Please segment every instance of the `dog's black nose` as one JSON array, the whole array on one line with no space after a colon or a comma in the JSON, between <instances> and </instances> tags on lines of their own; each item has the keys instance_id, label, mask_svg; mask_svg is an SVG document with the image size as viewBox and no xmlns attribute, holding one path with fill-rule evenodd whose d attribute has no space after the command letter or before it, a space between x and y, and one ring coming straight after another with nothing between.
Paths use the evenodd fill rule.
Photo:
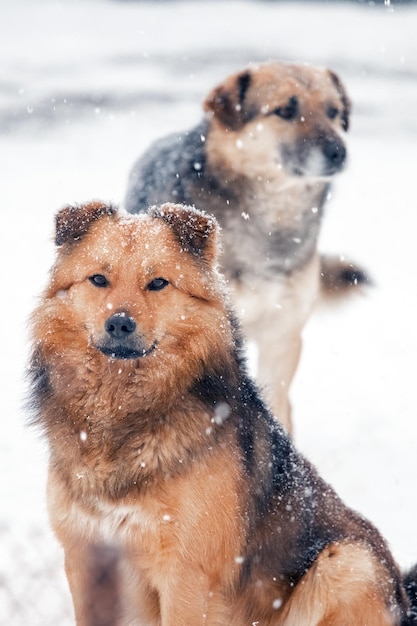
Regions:
<instances>
[{"instance_id":1,"label":"dog's black nose","mask_svg":"<svg viewBox=\"0 0 417 626\"><path fill-rule=\"evenodd\" d=\"M346 157L346 149L344 145L332 139L325 139L323 143L323 152L325 156L331 164L337 166L341 165L344 161Z\"/></svg>"},{"instance_id":2,"label":"dog's black nose","mask_svg":"<svg viewBox=\"0 0 417 626\"><path fill-rule=\"evenodd\" d=\"M122 313L116 313L107 319L105 323L105 329L108 334L112 337L117 339L121 339L126 337L134 332L136 328L136 323L134 319L130 316L125 313L121 312Z\"/></svg>"}]
</instances>

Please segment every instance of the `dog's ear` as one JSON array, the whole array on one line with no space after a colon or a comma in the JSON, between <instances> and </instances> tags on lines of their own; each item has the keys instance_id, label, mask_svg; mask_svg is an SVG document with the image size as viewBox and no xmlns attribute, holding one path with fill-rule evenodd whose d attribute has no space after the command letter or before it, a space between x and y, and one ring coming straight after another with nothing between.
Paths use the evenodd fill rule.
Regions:
<instances>
[{"instance_id":1,"label":"dog's ear","mask_svg":"<svg viewBox=\"0 0 417 626\"><path fill-rule=\"evenodd\" d=\"M116 213L116 208L99 201L93 201L85 204L73 206L69 205L62 208L56 216L55 242L57 246L78 241L86 234L93 222L106 215L111 215Z\"/></svg>"},{"instance_id":2,"label":"dog's ear","mask_svg":"<svg viewBox=\"0 0 417 626\"><path fill-rule=\"evenodd\" d=\"M214 216L191 207L178 204L166 203L158 207L152 207L148 210L148 214L155 218L161 219L170 226L179 242L182 250L201 260L212 266L216 261L218 252L217 237L219 228L217 220Z\"/></svg>"},{"instance_id":3,"label":"dog's ear","mask_svg":"<svg viewBox=\"0 0 417 626\"><path fill-rule=\"evenodd\" d=\"M247 104L246 97L252 81L252 75L250 70L245 70L240 73L228 78L221 84L213 89L205 100L204 105L205 111L210 112L226 127L232 130L239 130L246 123L256 115L256 111Z\"/></svg>"},{"instance_id":4,"label":"dog's ear","mask_svg":"<svg viewBox=\"0 0 417 626\"><path fill-rule=\"evenodd\" d=\"M351 102L348 96L345 88L343 83L337 74L331 70L328 70L329 75L340 96L341 101L343 109L342 108L341 119L342 128L347 131L349 127L349 120L351 109Z\"/></svg>"}]
</instances>

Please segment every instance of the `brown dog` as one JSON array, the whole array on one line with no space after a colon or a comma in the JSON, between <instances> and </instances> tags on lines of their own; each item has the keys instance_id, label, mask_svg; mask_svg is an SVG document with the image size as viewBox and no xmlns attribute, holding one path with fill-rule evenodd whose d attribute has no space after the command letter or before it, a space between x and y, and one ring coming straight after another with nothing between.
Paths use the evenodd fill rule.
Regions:
<instances>
[{"instance_id":1,"label":"brown dog","mask_svg":"<svg viewBox=\"0 0 417 626\"><path fill-rule=\"evenodd\" d=\"M152 205L170 201L193 205L216 215L223 230L225 251L222 260L222 268L232 288L237 310L247 337L256 341L259 349L259 381L266 389L277 417L291 431L288 391L299 360L302 330L318 296L320 284L327 293L336 294L367 280L363 270L339 258L319 258L317 246L324 206L331 179L344 168L346 149L342 136L349 126L350 102L342 82L334 72L313 66L273 62L251 67L229 77L211 91L205 102L206 117L199 125L183 133L163 138L151 146L133 167L126 198L126 208L131 212L142 212Z\"/></svg>"},{"instance_id":2,"label":"brown dog","mask_svg":"<svg viewBox=\"0 0 417 626\"><path fill-rule=\"evenodd\" d=\"M67 207L58 213L56 224L57 257L48 286L32 318L33 346L31 372L34 411L50 445L48 504L53 527L65 550L65 564L79 626L90 626L91 598L86 557L94 545L106 543L119 552L120 602L118 624L152 626L405 626L409 609L402 578L382 537L371 524L345 506L305 459L298 454L286 432L266 408L245 371L238 328L225 298L223 281L217 270L217 223L212 216L171 203L131 217L97 201L77 208Z\"/></svg>"}]
</instances>

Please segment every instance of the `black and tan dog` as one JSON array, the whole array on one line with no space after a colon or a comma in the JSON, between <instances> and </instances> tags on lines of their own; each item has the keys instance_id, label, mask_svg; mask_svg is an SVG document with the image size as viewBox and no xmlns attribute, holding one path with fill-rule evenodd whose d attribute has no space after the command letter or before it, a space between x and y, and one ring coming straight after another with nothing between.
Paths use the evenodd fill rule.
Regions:
<instances>
[{"instance_id":1,"label":"black and tan dog","mask_svg":"<svg viewBox=\"0 0 417 626\"><path fill-rule=\"evenodd\" d=\"M236 305L247 336L257 342L259 349L259 381L267 385L275 412L287 428L291 429L288 390L298 362L301 346L301 334L318 294L320 283L337 294L345 287L366 280L365 273L351 263L329 258L318 259L317 242L330 179L344 167L347 152L341 135L348 129L350 105L345 89L337 75L330 70L301 65L269 63L248 69L230 77L212 91L205 101L206 117L198 126L184 133L170 136L158 141L141 157L132 170L125 206L129 212L145 212L150 205L171 201L193 205L216 215L223 230L225 249L221 266L232 287Z\"/></svg>"},{"instance_id":2,"label":"black and tan dog","mask_svg":"<svg viewBox=\"0 0 417 626\"><path fill-rule=\"evenodd\" d=\"M238 327L228 307L223 280L217 270L217 220L195 210L168 204L133 217L98 202L59 211L56 223L57 257L47 289L32 316L33 350L31 369L33 406L38 424L43 428L50 446L48 501L52 525L65 550L65 564L79 626L91 626L91 597L86 559L93 545L106 543L119 552L120 602L117 625L170 626L395 626L413 624L403 579L382 537L372 525L347 507L294 447L285 430L266 408L245 370ZM405 582L415 600L414 573Z\"/></svg>"}]
</instances>

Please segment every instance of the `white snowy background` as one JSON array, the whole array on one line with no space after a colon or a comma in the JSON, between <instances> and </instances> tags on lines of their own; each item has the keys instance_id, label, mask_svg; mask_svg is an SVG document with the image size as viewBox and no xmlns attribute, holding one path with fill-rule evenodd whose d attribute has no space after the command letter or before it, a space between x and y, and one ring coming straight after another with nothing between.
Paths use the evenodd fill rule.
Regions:
<instances>
[{"instance_id":1,"label":"white snowy background","mask_svg":"<svg viewBox=\"0 0 417 626\"><path fill-rule=\"evenodd\" d=\"M385 535L399 564L405 568L417 561L417 493L416 269L417 59L417 4L389 6L351 3L207 1L181 2L119 2L107 0L0 0L0 129L1 253L0 536L0 623L15 626L72 623L71 609L62 568L62 553L48 527L44 492L46 453L37 433L26 426L24 369L27 357L27 318L45 281L53 256L52 236L54 212L64 204L99 198L120 203L123 199L128 172L134 160L155 137L191 126L201 118L201 101L210 88L228 74L251 62L270 59L299 60L333 67L344 80L354 103L347 170L336 179L321 238L323 251L345 253L369 268L376 286L350 302L317 311L306 328L303 357L292 391L296 441L347 503L371 519Z\"/></svg>"}]
</instances>

